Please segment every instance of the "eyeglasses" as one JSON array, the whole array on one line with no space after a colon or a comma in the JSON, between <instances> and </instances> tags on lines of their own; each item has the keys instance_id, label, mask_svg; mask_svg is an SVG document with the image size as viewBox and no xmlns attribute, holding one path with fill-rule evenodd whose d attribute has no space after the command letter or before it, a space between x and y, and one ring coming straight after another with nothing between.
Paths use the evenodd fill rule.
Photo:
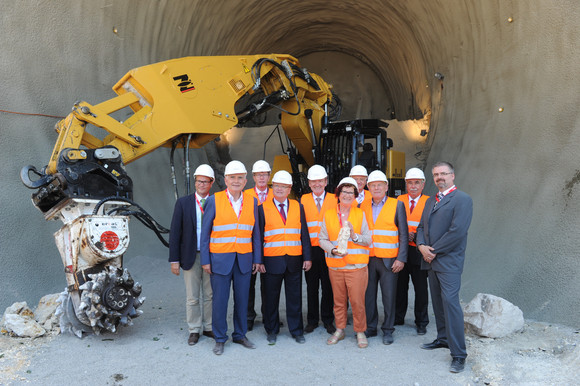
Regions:
<instances>
[{"instance_id":1,"label":"eyeglasses","mask_svg":"<svg viewBox=\"0 0 580 386\"><path fill-rule=\"evenodd\" d=\"M207 184L209 184L213 181L209 180L207 181L201 180L196 180L195 183L202 185Z\"/></svg>"},{"instance_id":2,"label":"eyeglasses","mask_svg":"<svg viewBox=\"0 0 580 386\"><path fill-rule=\"evenodd\" d=\"M446 176L454 173L448 172L442 172L440 173L435 173L434 172L433 177L436 178L440 176Z\"/></svg>"},{"instance_id":3,"label":"eyeglasses","mask_svg":"<svg viewBox=\"0 0 580 386\"><path fill-rule=\"evenodd\" d=\"M353 195L356 193L353 191L341 191L341 194L348 195Z\"/></svg>"}]
</instances>

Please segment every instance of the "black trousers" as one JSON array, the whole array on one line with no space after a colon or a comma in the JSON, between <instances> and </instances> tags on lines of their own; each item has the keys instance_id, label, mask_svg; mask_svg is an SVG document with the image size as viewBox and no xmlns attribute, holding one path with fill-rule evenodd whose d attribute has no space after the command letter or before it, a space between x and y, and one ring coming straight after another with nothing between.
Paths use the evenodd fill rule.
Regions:
<instances>
[{"instance_id":1,"label":"black trousers","mask_svg":"<svg viewBox=\"0 0 580 386\"><path fill-rule=\"evenodd\" d=\"M255 311L255 289L256 281L258 274L260 277L260 281L261 303L261 313L263 318L265 311L264 305L265 301L265 290L264 286L263 277L261 273L251 274L248 304L247 315L247 320L254 321L257 315Z\"/></svg>"},{"instance_id":2,"label":"black trousers","mask_svg":"<svg viewBox=\"0 0 580 386\"><path fill-rule=\"evenodd\" d=\"M302 271L290 272L288 270L280 274L266 273L261 275L261 284L265 290L264 312L263 314L264 326L267 333L271 333L278 334L280 329L279 306L282 282L284 282L286 301L286 313L288 328L292 336L303 335L302 300Z\"/></svg>"},{"instance_id":3,"label":"black trousers","mask_svg":"<svg viewBox=\"0 0 580 386\"><path fill-rule=\"evenodd\" d=\"M305 272L305 278L307 286L307 324L317 326L320 318L324 324L331 324L334 322L333 305L333 295L327 267L325 259L324 250L318 246L313 246L311 250L312 266L310 270ZM319 303L319 287L322 291L321 299Z\"/></svg>"},{"instance_id":4,"label":"black trousers","mask_svg":"<svg viewBox=\"0 0 580 386\"><path fill-rule=\"evenodd\" d=\"M402 271L398 272L395 319L395 323L399 324L403 324L407 310L408 302L409 278L411 278L413 284L415 295L414 307L415 325L419 327L425 327L429 324L428 309L428 270L420 270L420 262L417 258L421 258L418 250L414 247L409 247L408 252L408 261L419 261L419 265L411 263L407 263Z\"/></svg>"}]
</instances>

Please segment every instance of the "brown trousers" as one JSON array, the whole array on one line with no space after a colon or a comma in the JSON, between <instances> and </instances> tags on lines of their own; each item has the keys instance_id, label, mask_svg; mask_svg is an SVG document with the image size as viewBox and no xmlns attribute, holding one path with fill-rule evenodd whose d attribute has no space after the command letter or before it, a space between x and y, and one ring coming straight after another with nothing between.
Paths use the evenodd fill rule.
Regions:
<instances>
[{"instance_id":1,"label":"brown trousers","mask_svg":"<svg viewBox=\"0 0 580 386\"><path fill-rule=\"evenodd\" d=\"M329 268L329 276L332 287L334 300L334 311L336 326L337 330L346 328L347 322L348 300L350 303L353 315L353 327L355 332L365 332L367 328L366 320L365 301L365 295L368 282L368 266L363 268L351 270L347 269L337 270Z\"/></svg>"}]
</instances>

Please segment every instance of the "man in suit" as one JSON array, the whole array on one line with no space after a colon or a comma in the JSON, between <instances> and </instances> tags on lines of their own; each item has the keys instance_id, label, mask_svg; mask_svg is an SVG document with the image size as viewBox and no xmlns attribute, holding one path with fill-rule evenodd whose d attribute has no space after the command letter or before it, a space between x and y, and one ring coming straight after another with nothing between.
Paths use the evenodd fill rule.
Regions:
<instances>
[{"instance_id":1,"label":"man in suit","mask_svg":"<svg viewBox=\"0 0 580 386\"><path fill-rule=\"evenodd\" d=\"M326 210L337 207L337 200L334 194L325 191L328 181L328 174L322 165L313 165L308 171L307 175L309 186L312 192L302 196L300 201L304 208L312 246L311 250L312 268L304 273L307 286L307 324L303 332L310 333L317 328L320 318L327 333L332 334L336 331L334 324L333 301L333 294L328 269L325 258L325 253L319 245L318 235ZM319 291L321 294L319 303Z\"/></svg>"},{"instance_id":2,"label":"man in suit","mask_svg":"<svg viewBox=\"0 0 580 386\"><path fill-rule=\"evenodd\" d=\"M264 238L263 250L265 273L261 275L265 295L264 312L264 324L269 344L274 345L280 329L279 314L279 304L282 282L284 282L286 298L286 313L289 332L297 343L305 343L302 314L302 270L308 271L312 265L310 254L310 239L303 206L295 200L289 200L288 196L292 187L292 176L286 171L278 171L274 176L272 181L273 199L265 201L259 208L260 228Z\"/></svg>"},{"instance_id":3,"label":"man in suit","mask_svg":"<svg viewBox=\"0 0 580 386\"><path fill-rule=\"evenodd\" d=\"M195 193L178 199L176 203L170 228L169 245L169 259L172 273L179 276L182 268L186 291L186 318L189 333L188 344L195 345L199 340L201 331L204 336L213 338L212 325L212 290L209 275L202 270L199 256L202 218L206 201L215 178L213 169L208 164L202 164L195 171ZM199 303L203 296L203 306Z\"/></svg>"},{"instance_id":4,"label":"man in suit","mask_svg":"<svg viewBox=\"0 0 580 386\"><path fill-rule=\"evenodd\" d=\"M212 196L207 200L203 219L200 248L201 262L203 270L210 275L213 292L212 325L216 343L213 352L217 355L223 354L224 345L228 338L227 310L231 286L233 282L234 304L234 331L232 335L233 342L253 350L256 346L247 339L247 309L251 271L264 272L261 253L261 234L257 223L258 213L258 204L256 199L243 191L247 181L245 165L238 161L231 161L225 168L225 181L227 189Z\"/></svg>"},{"instance_id":5,"label":"man in suit","mask_svg":"<svg viewBox=\"0 0 580 386\"><path fill-rule=\"evenodd\" d=\"M247 189L246 192L258 199L258 204L261 205L264 201L273 199L272 190L268 188L268 182L270 178L271 169L269 164L263 160L258 160L253 164L252 171L252 176L255 184L254 188ZM248 331L252 331L254 325L255 319L257 315L255 311L255 287L258 274L256 273L251 276L248 306L247 319ZM260 287L262 306L262 318L264 313L263 305L265 296L264 289L262 282L261 273L260 275Z\"/></svg>"},{"instance_id":6,"label":"man in suit","mask_svg":"<svg viewBox=\"0 0 580 386\"><path fill-rule=\"evenodd\" d=\"M380 285L383 305L384 319L381 328L383 335L383 344L390 345L395 341L393 337L395 316L395 303L397 279L399 273L404 267L407 261L408 239L408 228L405 208L404 204L396 199L387 196L388 188L388 181L386 175L378 169L369 174L368 183L371 200L363 202L360 207L364 210L367 221L372 232L372 242L368 266L368 284L365 296L365 305L367 321L366 336L371 337L376 336L378 323L377 294L379 283Z\"/></svg>"},{"instance_id":7,"label":"man in suit","mask_svg":"<svg viewBox=\"0 0 580 386\"><path fill-rule=\"evenodd\" d=\"M416 243L423 258L422 266L428 269L429 284L437 329L437 337L433 342L421 345L423 349L449 348L452 358L450 371L456 373L464 370L465 359L467 355L465 342L463 313L459 299L459 294L464 263L468 231L472 217L473 205L471 197L464 192L458 190L454 184L454 168L449 162L440 162L433 165L432 172L434 181L439 191L435 197L430 197L427 201L417 231Z\"/></svg>"},{"instance_id":8,"label":"man in suit","mask_svg":"<svg viewBox=\"0 0 580 386\"><path fill-rule=\"evenodd\" d=\"M398 200L404 203L406 211L409 234L409 245L407 263L398 276L397 283L397 287L395 321L395 325L403 325L408 305L408 293L409 279L411 277L415 295L414 308L415 323L418 336L426 334L426 327L429 322L428 311L428 291L427 270L421 268L422 258L416 247L415 239L416 233L416 229L420 221L428 196L422 194L425 183L425 177L423 171L417 168L412 168L407 171L405 178L407 193L402 195L398 196Z\"/></svg>"}]
</instances>

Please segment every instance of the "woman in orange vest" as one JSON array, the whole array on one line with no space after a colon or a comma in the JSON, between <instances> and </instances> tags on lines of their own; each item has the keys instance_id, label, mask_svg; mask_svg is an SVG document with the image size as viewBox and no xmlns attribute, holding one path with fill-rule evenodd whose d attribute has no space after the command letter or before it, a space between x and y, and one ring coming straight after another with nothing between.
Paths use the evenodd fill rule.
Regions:
<instances>
[{"instance_id":1,"label":"woman in orange vest","mask_svg":"<svg viewBox=\"0 0 580 386\"><path fill-rule=\"evenodd\" d=\"M319 235L319 246L326 251L326 262L329 268L329 274L334 296L334 310L336 325L336 330L327 341L330 346L345 338L345 329L347 322L347 313L349 300L353 314L353 326L357 339L357 343L360 348L366 348L368 343L365 333L366 327L365 294L368 281L368 273L367 266L369 259L369 247L372 238L363 210L351 205L358 195L357 183L352 177L346 177L341 180L335 192L338 202L337 208L330 209L325 213ZM348 229L346 251L342 251L339 239L340 230L344 227Z\"/></svg>"}]
</instances>

